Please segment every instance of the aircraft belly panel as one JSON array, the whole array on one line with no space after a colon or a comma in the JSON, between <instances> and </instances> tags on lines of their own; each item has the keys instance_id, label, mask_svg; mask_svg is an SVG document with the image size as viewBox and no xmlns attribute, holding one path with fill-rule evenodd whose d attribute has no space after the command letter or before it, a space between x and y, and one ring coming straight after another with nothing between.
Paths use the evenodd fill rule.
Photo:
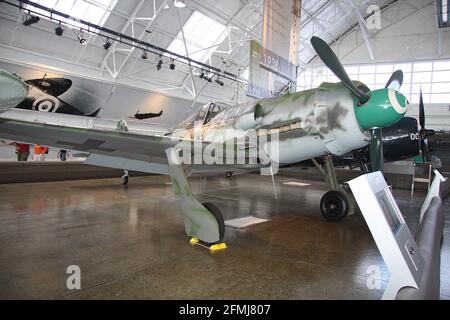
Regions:
<instances>
[{"instance_id":1,"label":"aircraft belly panel","mask_svg":"<svg viewBox=\"0 0 450 320\"><path fill-rule=\"evenodd\" d=\"M324 155L328 152L322 140L317 136L305 136L301 137L287 140L279 140L279 148L280 152L278 152L279 161L278 162L282 164L287 164L294 163ZM265 146L264 150L270 149L277 148L277 146L270 145L272 146ZM277 161L272 156L271 159Z\"/></svg>"}]
</instances>

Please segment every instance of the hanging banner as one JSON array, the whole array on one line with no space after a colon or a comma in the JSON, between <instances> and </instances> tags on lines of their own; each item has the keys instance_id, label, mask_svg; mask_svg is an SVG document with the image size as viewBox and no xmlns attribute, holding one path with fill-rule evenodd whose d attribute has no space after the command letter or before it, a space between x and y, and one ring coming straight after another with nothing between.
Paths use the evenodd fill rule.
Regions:
<instances>
[{"instance_id":1,"label":"hanging banner","mask_svg":"<svg viewBox=\"0 0 450 320\"><path fill-rule=\"evenodd\" d=\"M272 97L273 93L271 89L273 85L272 75L267 70L260 68L260 60L262 48L260 44L256 40L251 40L250 45L249 77L247 91L247 95L256 98L265 98Z\"/></svg>"},{"instance_id":2,"label":"hanging banner","mask_svg":"<svg viewBox=\"0 0 450 320\"><path fill-rule=\"evenodd\" d=\"M296 81L297 73L297 61L299 30L300 16L301 0L265 0L264 3L263 29L262 34L262 47L260 58L260 63L261 67L265 68L291 81Z\"/></svg>"}]
</instances>

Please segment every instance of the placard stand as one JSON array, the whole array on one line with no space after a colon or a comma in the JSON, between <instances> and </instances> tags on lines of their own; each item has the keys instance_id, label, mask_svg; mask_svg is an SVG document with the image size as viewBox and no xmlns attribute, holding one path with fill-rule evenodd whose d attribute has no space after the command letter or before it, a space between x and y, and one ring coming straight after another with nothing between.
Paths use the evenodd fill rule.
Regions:
<instances>
[{"instance_id":1,"label":"placard stand","mask_svg":"<svg viewBox=\"0 0 450 320\"><path fill-rule=\"evenodd\" d=\"M409 229L381 172L375 172L360 176L350 181L349 185L365 219L385 263L390 273L390 279L383 296L383 299L391 300L395 299L398 291L404 287L409 287L418 288L420 284L421 278L424 268L425 262Z\"/></svg>"},{"instance_id":2,"label":"placard stand","mask_svg":"<svg viewBox=\"0 0 450 320\"><path fill-rule=\"evenodd\" d=\"M440 184L446 180L437 169L434 169L435 176L427 194L426 198L421 208L420 215L420 223L422 220L425 212L428 208L431 202L432 198L437 197L439 197L440 188Z\"/></svg>"}]
</instances>

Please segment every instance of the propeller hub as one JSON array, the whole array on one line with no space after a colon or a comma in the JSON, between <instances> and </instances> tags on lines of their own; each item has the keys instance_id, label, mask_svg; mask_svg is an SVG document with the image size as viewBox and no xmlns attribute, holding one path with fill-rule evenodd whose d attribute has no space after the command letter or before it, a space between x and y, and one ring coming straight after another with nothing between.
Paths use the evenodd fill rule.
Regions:
<instances>
[{"instance_id":1,"label":"propeller hub","mask_svg":"<svg viewBox=\"0 0 450 320\"><path fill-rule=\"evenodd\" d=\"M392 126L402 118L406 112L409 103L405 96L399 92L392 89L378 89L380 90L375 90L370 93L370 98L364 105L359 105L359 101L356 97L354 102L355 108L355 113L359 124L362 129L365 130L373 128L380 128Z\"/></svg>"}]
</instances>

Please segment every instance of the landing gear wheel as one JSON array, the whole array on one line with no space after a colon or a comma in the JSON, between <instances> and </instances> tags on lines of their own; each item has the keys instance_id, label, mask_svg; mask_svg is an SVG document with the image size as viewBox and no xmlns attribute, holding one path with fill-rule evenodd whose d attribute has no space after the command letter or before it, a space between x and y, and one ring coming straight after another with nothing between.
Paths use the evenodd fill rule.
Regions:
<instances>
[{"instance_id":1,"label":"landing gear wheel","mask_svg":"<svg viewBox=\"0 0 450 320\"><path fill-rule=\"evenodd\" d=\"M213 243L209 243L201 242L204 244L208 246L210 246L217 243L222 243L224 238L225 232L225 225L223 217L220 211L217 207L217 206L212 203L208 202L204 203L201 204L212 213L216 220L218 224L219 228L219 239L217 242Z\"/></svg>"},{"instance_id":2,"label":"landing gear wheel","mask_svg":"<svg viewBox=\"0 0 450 320\"><path fill-rule=\"evenodd\" d=\"M320 207L322 215L328 220L337 222L341 220L346 217L349 211L349 202L346 196L341 192L332 190L326 193L322 198L320 203Z\"/></svg>"},{"instance_id":3,"label":"landing gear wheel","mask_svg":"<svg viewBox=\"0 0 450 320\"><path fill-rule=\"evenodd\" d=\"M232 174L232 172L226 172L226 176L227 178L231 178Z\"/></svg>"},{"instance_id":4,"label":"landing gear wheel","mask_svg":"<svg viewBox=\"0 0 450 320\"><path fill-rule=\"evenodd\" d=\"M123 176L122 175L121 181L122 185L125 185L123 186L127 185L129 180L129 176L127 175Z\"/></svg>"}]
</instances>

